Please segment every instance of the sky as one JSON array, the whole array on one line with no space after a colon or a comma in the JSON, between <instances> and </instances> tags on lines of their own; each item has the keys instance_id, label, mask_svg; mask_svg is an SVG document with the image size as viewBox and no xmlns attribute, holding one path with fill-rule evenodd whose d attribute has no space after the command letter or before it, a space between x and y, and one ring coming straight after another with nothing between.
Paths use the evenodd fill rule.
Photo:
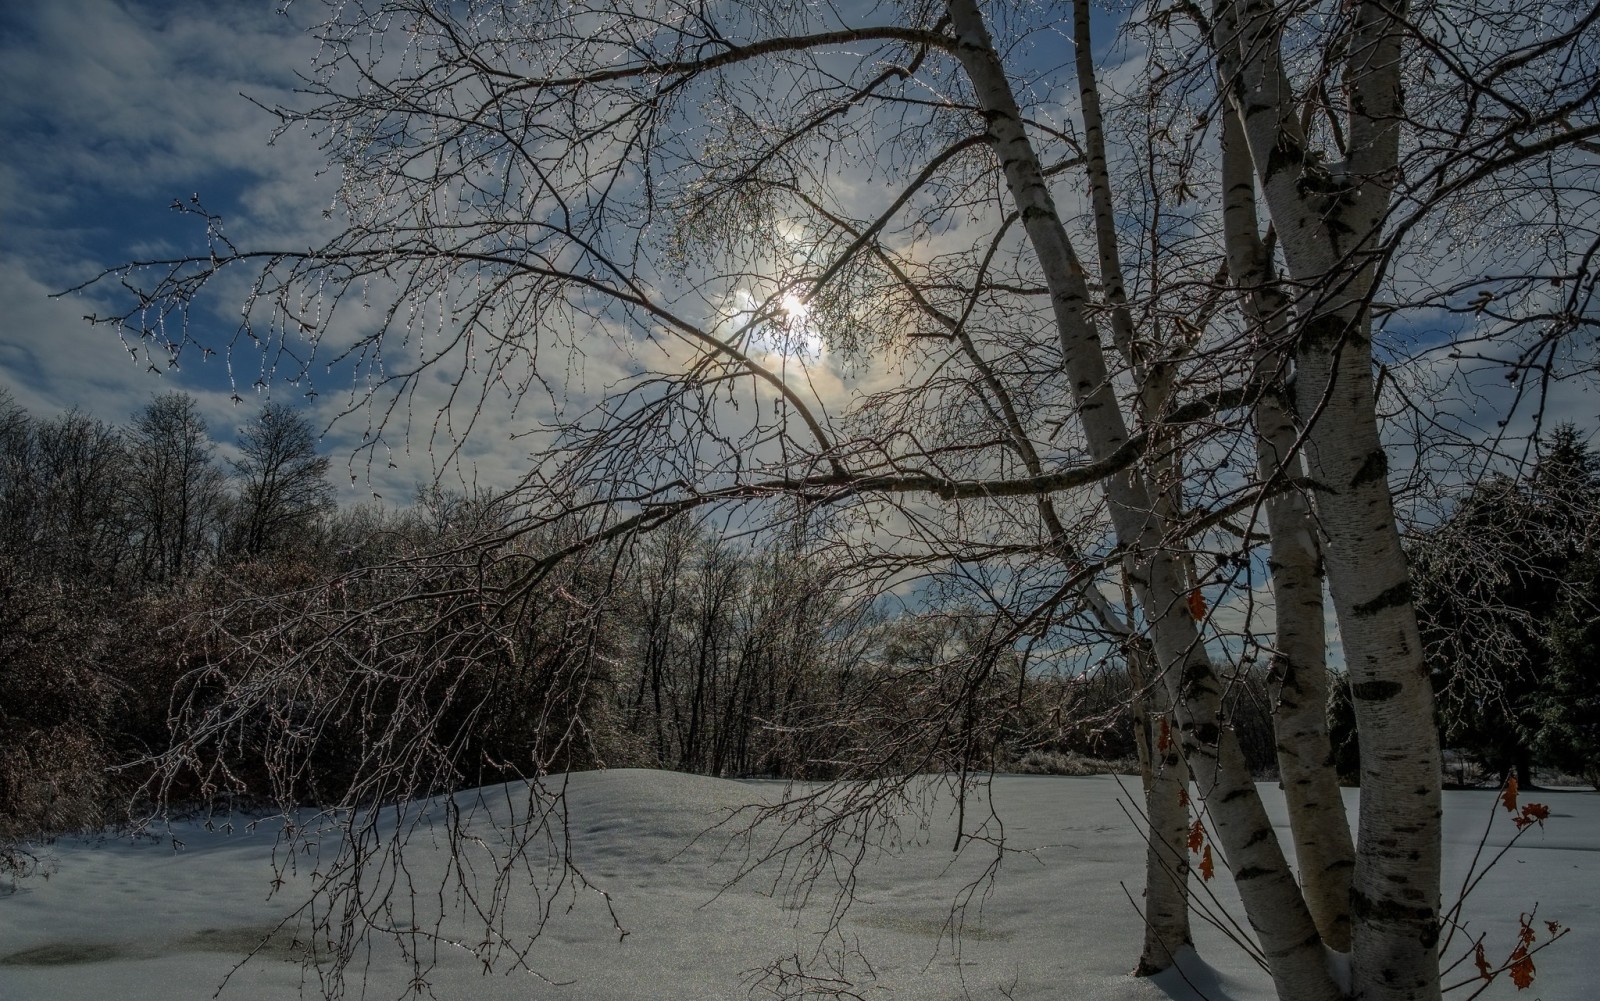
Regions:
<instances>
[{"instance_id":1,"label":"sky","mask_svg":"<svg viewBox=\"0 0 1600 1001\"><path fill-rule=\"evenodd\" d=\"M389 505L408 503L417 487L440 474L438 441L429 441L432 402L418 404L409 440L369 465L360 451L366 415L339 416L350 395L319 383L317 395L262 375L250 350L204 358L187 351L176 368L153 364L109 326L91 326L83 317L127 309L115 281L69 292L112 266L203 252L205 235L198 219L172 207L197 197L207 210L226 218L229 235L242 247L311 245L335 190L315 141L296 130L274 137L275 118L260 106L295 102L296 74L310 72L318 49L306 32L321 4L215 3L192 0L56 0L0 5L0 85L9 96L0 109L0 223L0 386L38 419L77 407L111 423L124 423L156 394L179 390L195 395L225 458L235 433L269 398L299 407L321 432L343 503L378 499ZM512 486L529 466L529 441L514 437L538 420L534 407L515 408L501 400L474 431L459 463L444 473L491 489ZM237 334L240 296L211 295L197 315L196 337L221 346ZM583 361L589 387L619 380L621 359L591 350ZM812 374L826 394L840 382L824 365Z\"/></svg>"},{"instance_id":2,"label":"sky","mask_svg":"<svg viewBox=\"0 0 1600 1001\"><path fill-rule=\"evenodd\" d=\"M0 316L0 385L36 417L47 417L76 406L110 422L124 422L155 394L179 389L195 395L225 457L237 429L269 398L297 406L323 432L342 500L407 504L416 488L441 473L431 402L418 403L408 438L369 464L358 450L368 425L363 413L338 418L349 396L319 385L320 394L261 375L260 360L247 350L204 359L189 351L178 368L151 365L106 326L90 327L82 317L114 310L116 283L51 298L121 263L194 253L205 246L197 218L171 209L197 196L208 210L226 217L230 235L243 247L305 247L313 241L334 193L316 142L294 130L274 139L275 118L260 106L295 102L296 73L310 71L317 49L305 30L322 9L317 4L211 3L200 0L52 0L48 3L0 3L0 136ZM490 488L510 487L529 467L530 439L516 437L537 421L538 408L500 401L491 406L449 475ZM1500 371L1491 366L1439 396L1427 420L1454 427L1465 437L1493 434L1496 413L1509 393ZM214 295L196 316L198 337L222 345L237 333L239 296ZM1548 416L1594 428L1599 408L1583 383L1560 386ZM1444 496L1437 483L1463 481L1453 450L1409 488L1411 501L1425 508ZM1434 459L1413 460L1409 416L1390 424L1395 482ZM621 380L638 360L592 351L584 360L589 387ZM1510 433L1526 433L1527 407ZM1134 73L1129 59L1107 77ZM1271 603L1263 588L1257 588L1258 611ZM1445 366L1441 380L1460 376Z\"/></svg>"},{"instance_id":3,"label":"sky","mask_svg":"<svg viewBox=\"0 0 1600 1001\"><path fill-rule=\"evenodd\" d=\"M232 372L220 354L206 360L186 354L179 369L152 372L147 362L134 359L111 327L91 327L82 317L108 311L109 300L101 290L50 298L114 265L204 249L203 232L195 219L169 207L198 194L208 210L224 215L240 238L270 243L304 231L304 220L318 220L332 193L315 145L292 133L271 143L274 118L259 107L290 99L296 72L308 69L316 49L303 28L313 11L290 6L285 15L271 2L55 0L0 4L0 135L0 313L0 385L37 418L78 407L108 421L121 423L157 394L181 389L197 397L215 438L225 446L268 398L248 357L238 356ZM345 499L365 499L373 492L404 503L416 483L431 475L425 457L400 456L346 487ZM295 387L272 386L271 398L297 406L322 430L335 413L336 401L307 397ZM347 421L331 426L322 445L338 467L360 437L360 424ZM202 335L224 340L237 325L218 302Z\"/></svg>"},{"instance_id":4,"label":"sky","mask_svg":"<svg viewBox=\"0 0 1600 1001\"><path fill-rule=\"evenodd\" d=\"M28 411L43 417L77 406L114 423L124 420L157 393L180 389L197 396L217 438L225 443L269 395L302 408L327 435L324 448L334 456L349 457L366 425L360 418L337 421L339 394L314 396L271 379L258 386L259 364L242 351L232 358L184 356L181 368L156 370L130 353L110 327L89 327L83 316L110 311L114 287L50 298L119 263L201 251L204 237L199 221L170 207L194 197L227 220L229 233L242 246L307 246L334 192L315 141L295 131L273 139L274 117L257 105L292 103L297 72L309 71L317 50L306 30L321 5L256 2L217 4L194 0L55 0L0 5L0 81L7 95L0 112L0 260L0 382ZM437 471L423 441L361 471L348 498L379 491L394 500ZM527 448L498 433L472 444L465 465L494 486L509 486L526 464ZM1460 413L1469 434L1492 434L1495 400L1507 394L1495 370L1440 406ZM1600 408L1582 387L1561 387L1548 416L1593 426ZM223 343L237 330L237 300L213 296L198 333L212 342ZM1400 421L1393 437L1403 452L1407 430ZM1097 20L1098 39L1110 40L1109 22Z\"/></svg>"},{"instance_id":5,"label":"sky","mask_svg":"<svg viewBox=\"0 0 1600 1001\"><path fill-rule=\"evenodd\" d=\"M379 496L398 504L441 470L425 406L409 440L370 465L356 453L367 425L363 415L336 419L347 397L320 385L316 396L268 377L248 351L202 358L188 352L176 368L155 364L121 341L112 326L90 326L83 317L126 309L115 283L59 295L122 263L204 252L204 232L200 220L172 208L193 198L226 220L229 235L245 248L310 245L335 192L315 141L296 131L273 137L275 118L260 106L295 102L296 74L310 71L317 49L305 30L321 12L320 4L182 0L55 0L0 5L0 85L8 96L0 113L0 261L0 385L37 418L77 407L110 422L123 423L155 394L178 390L194 394L225 456L235 431L270 398L297 406L325 433L323 449L352 475L336 477L347 501ZM492 488L510 486L527 467L528 446L512 438L537 418L501 405L492 415L496 427L476 433L451 474ZM239 299L213 294L198 315L197 337L220 346L237 333ZM590 384L614 378L607 359L590 356Z\"/></svg>"}]
</instances>

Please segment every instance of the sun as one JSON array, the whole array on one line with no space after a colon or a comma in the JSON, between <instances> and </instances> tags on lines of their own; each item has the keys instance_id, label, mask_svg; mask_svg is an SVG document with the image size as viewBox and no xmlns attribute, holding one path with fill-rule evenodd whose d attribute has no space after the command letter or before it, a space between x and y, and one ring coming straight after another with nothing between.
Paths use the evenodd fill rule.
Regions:
<instances>
[{"instance_id":1,"label":"sun","mask_svg":"<svg viewBox=\"0 0 1600 1001\"><path fill-rule=\"evenodd\" d=\"M810 304L797 292L774 292L763 298L744 287L734 291L725 316L730 327L726 334L733 338L748 338L748 345L767 357L811 362L820 360L825 352L819 327Z\"/></svg>"},{"instance_id":2,"label":"sun","mask_svg":"<svg viewBox=\"0 0 1600 1001\"><path fill-rule=\"evenodd\" d=\"M780 306L786 321L791 324L805 323L810 311L809 307L800 297L793 293L787 293L782 298Z\"/></svg>"},{"instance_id":3,"label":"sun","mask_svg":"<svg viewBox=\"0 0 1600 1001\"><path fill-rule=\"evenodd\" d=\"M773 340L772 345L778 353L786 357L815 360L820 359L822 352L820 333L810 319L811 310L808 304L797 294L791 292L783 294L777 304L781 323L779 327L770 331Z\"/></svg>"}]
</instances>

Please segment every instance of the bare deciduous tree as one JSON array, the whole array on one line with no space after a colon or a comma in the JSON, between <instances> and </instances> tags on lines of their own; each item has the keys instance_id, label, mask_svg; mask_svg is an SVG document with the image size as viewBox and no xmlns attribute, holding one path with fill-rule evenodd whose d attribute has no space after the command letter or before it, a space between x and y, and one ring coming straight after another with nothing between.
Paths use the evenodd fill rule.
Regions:
<instances>
[{"instance_id":1,"label":"bare deciduous tree","mask_svg":"<svg viewBox=\"0 0 1600 1001\"><path fill-rule=\"evenodd\" d=\"M129 466L127 488L131 520L143 576L156 583L168 583L189 576L213 549L223 495L223 473L213 463L214 446L193 398L179 392L159 395L136 415L126 435Z\"/></svg>"},{"instance_id":2,"label":"bare deciduous tree","mask_svg":"<svg viewBox=\"0 0 1600 1001\"><path fill-rule=\"evenodd\" d=\"M1449 282L1396 274L1433 222L1474 193L1549 169L1569 178L1591 174L1600 76L1591 64L1598 8L1554 5L1544 14L1510 14L1479 35L1439 31L1450 11L1367 0L1305 8L1231 0L1163 7L1135 25L1151 42L1123 101L1095 78L1085 3L1072 18L1077 107L1061 104L1056 11L966 0L841 11L763 4L455 4L394 0L332 7L306 106L279 110L286 126L315 133L340 177L340 231L314 250L239 250L207 213L208 252L159 264L135 306L113 321L162 352L182 353L193 325L172 322L224 271L253 272L241 335L287 377L309 377L319 356L360 375L377 451L446 375L435 435L450 452L491 410L540 414L541 428L513 534L546 533L495 598L508 611L559 588L566 561L608 552L690 513L753 528L824 510L825 545L846 556L865 586L912 582L982 601L998 622L959 677L927 671L930 728L861 753L893 787L966 723L1009 648L1067 626L1126 648L1151 716L1179 732L1183 750L1150 774L1150 814L1167 816L1187 770L1203 796L1206 827L1224 853L1281 997L1337 998L1323 946L1352 950L1355 994L1370 999L1439 996L1439 753L1378 413L1379 321L1460 294ZM1226 712L1238 646L1206 601L1249 585L1265 521L1277 612L1278 739L1302 873L1287 865ZM1515 302L1494 336L1513 348L1512 374L1545 373L1589 315L1595 280L1580 225L1544 243L1566 301L1546 308L1526 261L1474 303ZM1320 564L1340 620L1364 757L1359 839L1349 846L1318 712L1325 678ZM1151 872L1177 870L1143 966L1187 938L1170 818L1155 820ZM1511 214L1592 219L1596 200L1563 181L1527 187ZM721 623L705 620L682 740L696 753ZM1130 157L1113 157L1106 137L1120 116L1144 122ZM699 613L717 619L725 569L707 558ZM1119 614L1098 590L1120 578L1130 599ZM676 654L663 645L643 652L650 672Z\"/></svg>"},{"instance_id":3,"label":"bare deciduous tree","mask_svg":"<svg viewBox=\"0 0 1600 1001\"><path fill-rule=\"evenodd\" d=\"M74 409L54 419L36 422L33 428L33 466L36 489L32 503L36 506L31 556L42 559L60 575L103 588L114 586L126 570L130 551L126 526L126 506L122 483L126 473L126 454L120 429Z\"/></svg>"},{"instance_id":4,"label":"bare deciduous tree","mask_svg":"<svg viewBox=\"0 0 1600 1001\"><path fill-rule=\"evenodd\" d=\"M225 528L224 549L231 555L246 558L260 556L292 544L296 537L307 531L332 505L332 489L326 478L330 459L316 454L317 439L307 419L282 403L268 403L255 420L239 429L240 458L231 462L237 489Z\"/></svg>"}]
</instances>

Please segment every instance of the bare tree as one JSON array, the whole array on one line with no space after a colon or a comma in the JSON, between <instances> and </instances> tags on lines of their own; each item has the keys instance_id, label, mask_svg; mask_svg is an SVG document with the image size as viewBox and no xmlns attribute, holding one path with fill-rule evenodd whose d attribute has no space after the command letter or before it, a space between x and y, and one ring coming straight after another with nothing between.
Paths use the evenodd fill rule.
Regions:
<instances>
[{"instance_id":1,"label":"bare tree","mask_svg":"<svg viewBox=\"0 0 1600 1001\"><path fill-rule=\"evenodd\" d=\"M37 492L34 498L39 510L29 555L59 575L103 589L118 584L130 558L123 480L126 474L126 454L120 429L74 409L51 420L37 422L33 428L33 466Z\"/></svg>"},{"instance_id":2,"label":"bare tree","mask_svg":"<svg viewBox=\"0 0 1600 1001\"><path fill-rule=\"evenodd\" d=\"M870 601L843 595L837 568L780 540L769 548L748 552L705 534L686 519L643 540L627 570L623 604L633 610L626 623L632 640L625 719L649 750L641 759L659 767L726 775L768 774L803 778L813 769L830 772L839 750L822 732L834 729L831 708L864 670L864 649L872 646Z\"/></svg>"},{"instance_id":3,"label":"bare tree","mask_svg":"<svg viewBox=\"0 0 1600 1001\"><path fill-rule=\"evenodd\" d=\"M317 439L306 418L284 404L268 403L255 420L239 429L240 458L230 462L237 487L226 529L224 548L228 553L246 558L264 555L289 546L332 506L332 489L326 478L330 460L316 453Z\"/></svg>"},{"instance_id":4,"label":"bare tree","mask_svg":"<svg viewBox=\"0 0 1600 1001\"><path fill-rule=\"evenodd\" d=\"M41 515L38 506L36 472L34 468L32 422L26 411L14 402L10 392L0 387L0 549L9 554L18 554L34 534L33 524Z\"/></svg>"},{"instance_id":5,"label":"bare tree","mask_svg":"<svg viewBox=\"0 0 1600 1001\"><path fill-rule=\"evenodd\" d=\"M0 876L22 876L48 869L36 845L55 832L97 826L105 821L109 780L104 767L112 754L112 725L122 692L104 663L111 629L105 612L126 552L121 494L122 450L116 430L75 411L49 421L34 421L0 389Z\"/></svg>"},{"instance_id":6,"label":"bare tree","mask_svg":"<svg viewBox=\"0 0 1600 1001\"><path fill-rule=\"evenodd\" d=\"M143 575L152 582L168 583L186 578L215 546L217 523L223 497L223 473L213 463L214 446L193 398L179 392L159 395L136 415L127 433L129 517Z\"/></svg>"},{"instance_id":7,"label":"bare tree","mask_svg":"<svg viewBox=\"0 0 1600 1001\"><path fill-rule=\"evenodd\" d=\"M1543 167L1571 166L1594 139L1593 10L1577 7L1443 44L1405 8L1372 0L1305 11L1259 2L1172 6L1141 23L1158 42L1140 72L1143 161L1113 169L1094 66L1074 60L1084 138L1058 121L1057 76L1036 53L1058 43L1054 11L962 0L847 12L775 5L457 5L397 0L332 9L306 107L280 109L285 125L319 135L340 178L344 229L316 249L239 250L197 203L212 244L203 255L165 262L119 324L155 350L182 353L193 325L169 322L227 270L249 269L253 291L237 341L265 349L286 377L308 377L320 351L368 377L350 406L374 413L365 448L382 449L442 373L451 387L433 425L447 450L508 393L544 421L516 532L551 533L503 592L507 609L553 589L566 560L606 552L689 514L759 528L825 509L826 545L849 557L863 588L910 580L982 601L998 624L958 673L927 669L925 728L863 749L852 774L903 775L971 749L971 720L1010 648L1064 627L1115 638L1142 670L1151 723L1175 726L1183 745L1149 795L1165 810L1190 772L1281 997L1337 998L1322 945L1350 946L1360 997L1437 997L1439 755L1377 410L1376 307L1437 303L1441 285L1395 278L1396 260L1455 198ZM1265 519L1278 612L1279 741L1302 866L1298 881L1276 839L1226 710L1235 654L1205 599L1247 590ZM1317 713L1324 671L1319 560L1341 622L1364 754L1360 839L1348 847ZM1532 334L1512 368L1526 373L1584 323L1595 280L1577 236L1553 244L1571 301L1542 313L1525 281L1507 343ZM686 705L691 730L712 693L707 631ZM1146 957L1185 938L1180 889ZM574 377L602 349L616 357L596 389ZM1137 244L1116 218L1117 200L1143 203ZM1098 589L1120 578L1130 598L1120 616ZM1089 54L1087 5L1073 19L1080 57ZM1400 97L1413 76L1429 97L1409 110ZM1593 214L1593 191L1552 202ZM1087 180L1086 227L1068 199ZM1152 875L1171 836L1152 837Z\"/></svg>"}]
</instances>

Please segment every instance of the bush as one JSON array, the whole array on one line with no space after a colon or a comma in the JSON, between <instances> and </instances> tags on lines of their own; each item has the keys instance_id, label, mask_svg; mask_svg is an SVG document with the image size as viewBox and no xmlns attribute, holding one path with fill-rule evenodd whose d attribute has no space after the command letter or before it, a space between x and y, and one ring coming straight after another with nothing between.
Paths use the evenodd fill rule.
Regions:
<instances>
[{"instance_id":1,"label":"bush","mask_svg":"<svg viewBox=\"0 0 1600 1001\"><path fill-rule=\"evenodd\" d=\"M0 843L7 855L6 871L13 876L30 867L20 843L58 831L102 826L108 817L110 748L106 736L113 728L120 691L100 666L109 628L94 595L27 576L14 560L0 558Z\"/></svg>"},{"instance_id":2,"label":"bush","mask_svg":"<svg viewBox=\"0 0 1600 1001\"><path fill-rule=\"evenodd\" d=\"M1023 774L1038 774L1076 776L1104 774L1138 775L1140 770L1137 761L1129 758L1106 760L1084 757L1074 753L1034 750L1026 753L1012 765L1003 770Z\"/></svg>"}]
</instances>

